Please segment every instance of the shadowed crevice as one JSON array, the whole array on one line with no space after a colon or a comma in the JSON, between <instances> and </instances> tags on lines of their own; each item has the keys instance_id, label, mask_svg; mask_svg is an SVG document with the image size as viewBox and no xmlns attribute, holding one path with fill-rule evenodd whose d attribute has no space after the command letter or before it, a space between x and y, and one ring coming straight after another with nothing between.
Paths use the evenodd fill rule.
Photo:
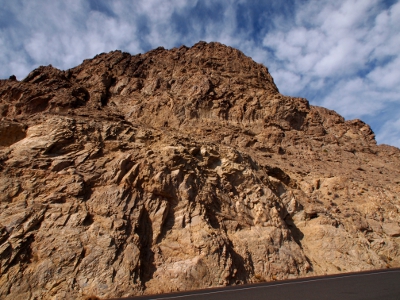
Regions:
<instances>
[{"instance_id":1,"label":"shadowed crevice","mask_svg":"<svg viewBox=\"0 0 400 300\"><path fill-rule=\"evenodd\" d=\"M139 224L136 232L139 236L140 254L140 272L142 284L144 287L147 282L153 278L153 275L156 270L154 262L154 253L152 249L153 234L152 225L148 210L145 208L143 208L140 215L139 220Z\"/></svg>"}]
</instances>

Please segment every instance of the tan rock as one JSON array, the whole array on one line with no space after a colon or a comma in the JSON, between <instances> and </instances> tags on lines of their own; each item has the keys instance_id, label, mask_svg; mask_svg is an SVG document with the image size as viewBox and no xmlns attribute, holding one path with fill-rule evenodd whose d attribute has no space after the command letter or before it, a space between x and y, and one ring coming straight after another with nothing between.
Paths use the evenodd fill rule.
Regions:
<instances>
[{"instance_id":1,"label":"tan rock","mask_svg":"<svg viewBox=\"0 0 400 300\"><path fill-rule=\"evenodd\" d=\"M385 222L387 223L383 223L382 226L383 231L388 235L394 237L399 237L400 235L400 226L397 224L399 223Z\"/></svg>"},{"instance_id":2,"label":"tan rock","mask_svg":"<svg viewBox=\"0 0 400 300\"><path fill-rule=\"evenodd\" d=\"M266 67L256 63L239 51L221 44L200 42L191 48L157 49L135 56L117 51L97 56L68 71L61 71L49 66L35 69L22 81L0 80L0 107L2 117L0 131L0 299L77 299L90 295L102 297L120 297L280 279L400 266L399 234L400 150L389 146L377 146L370 127L360 120L346 121L334 111L309 105L308 100L281 95Z\"/></svg>"}]
</instances>

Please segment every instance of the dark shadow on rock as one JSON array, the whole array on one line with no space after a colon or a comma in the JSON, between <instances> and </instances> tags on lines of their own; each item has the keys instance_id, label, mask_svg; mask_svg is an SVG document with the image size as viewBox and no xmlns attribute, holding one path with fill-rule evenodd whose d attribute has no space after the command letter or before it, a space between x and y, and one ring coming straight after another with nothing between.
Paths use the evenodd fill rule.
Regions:
<instances>
[{"instance_id":1,"label":"dark shadow on rock","mask_svg":"<svg viewBox=\"0 0 400 300\"><path fill-rule=\"evenodd\" d=\"M92 225L94 223L94 219L92 214L88 212L85 218L82 223L83 226L88 227Z\"/></svg>"},{"instance_id":2,"label":"dark shadow on rock","mask_svg":"<svg viewBox=\"0 0 400 300\"><path fill-rule=\"evenodd\" d=\"M151 248L153 239L153 233L151 220L148 212L146 208L143 208L139 218L139 225L137 228L136 232L139 236L140 256L140 272L142 284L143 286L148 281L153 278L153 275L156 270L154 262L154 253Z\"/></svg>"},{"instance_id":3,"label":"dark shadow on rock","mask_svg":"<svg viewBox=\"0 0 400 300\"><path fill-rule=\"evenodd\" d=\"M284 220L293 237L293 238L298 245L302 248L301 240L303 239L304 235L300 230L295 224L291 216L288 214L285 218Z\"/></svg>"},{"instance_id":4,"label":"dark shadow on rock","mask_svg":"<svg viewBox=\"0 0 400 300\"><path fill-rule=\"evenodd\" d=\"M286 185L291 186L292 181L289 175L284 172L283 170L277 167L264 166L266 171L268 175L273 177L281 181Z\"/></svg>"},{"instance_id":5,"label":"dark shadow on rock","mask_svg":"<svg viewBox=\"0 0 400 300\"><path fill-rule=\"evenodd\" d=\"M0 258L8 261L3 267L0 273L4 274L12 267L17 264L22 265L28 264L35 260L32 250L32 244L36 237L32 234L26 237L25 237L20 240L20 244L15 248L8 247L2 254ZM33 229L34 230L40 227L40 222L38 226L37 224Z\"/></svg>"},{"instance_id":6,"label":"dark shadow on rock","mask_svg":"<svg viewBox=\"0 0 400 300\"><path fill-rule=\"evenodd\" d=\"M250 253L248 258L246 259L244 258L234 250L234 248L231 242L230 243L230 251L229 251L232 258L233 266L236 270L237 270L235 275L231 273L230 284L229 282L230 285L237 284L244 284L248 283L249 277L252 274L254 274L254 268Z\"/></svg>"}]
</instances>

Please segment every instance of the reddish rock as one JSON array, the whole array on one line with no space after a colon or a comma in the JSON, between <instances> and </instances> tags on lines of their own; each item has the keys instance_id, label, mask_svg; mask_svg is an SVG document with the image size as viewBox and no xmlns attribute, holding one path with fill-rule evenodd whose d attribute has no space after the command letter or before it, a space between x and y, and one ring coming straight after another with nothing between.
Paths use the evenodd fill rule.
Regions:
<instances>
[{"instance_id":1,"label":"reddish rock","mask_svg":"<svg viewBox=\"0 0 400 300\"><path fill-rule=\"evenodd\" d=\"M291 97L280 94L265 66L256 63L237 50L220 44L201 42L190 48L158 49L136 56L118 51L101 54L66 72L49 66L35 69L22 81L0 80L0 297L5 299L48 298L120 297L324 274L400 266L399 239L400 149L385 145L376 145L373 132L368 125L359 120L346 121L334 111L310 105L306 99Z\"/></svg>"}]
</instances>

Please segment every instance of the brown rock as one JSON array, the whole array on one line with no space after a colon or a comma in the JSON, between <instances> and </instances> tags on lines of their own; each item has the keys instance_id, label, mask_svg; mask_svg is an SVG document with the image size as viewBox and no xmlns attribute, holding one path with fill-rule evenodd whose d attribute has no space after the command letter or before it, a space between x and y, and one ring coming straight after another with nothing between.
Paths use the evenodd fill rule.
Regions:
<instances>
[{"instance_id":1,"label":"brown rock","mask_svg":"<svg viewBox=\"0 0 400 300\"><path fill-rule=\"evenodd\" d=\"M309 105L308 100L281 95L266 67L256 63L239 51L220 44L200 42L191 48L155 49L145 54L133 56L117 51L97 56L68 71L62 71L49 66L35 69L22 81L0 80L0 267L0 297L5 299L32 298L49 298L120 297L333 273L399 266L399 208L400 149L388 146L377 146L370 127L360 120L346 121L334 111Z\"/></svg>"},{"instance_id":2,"label":"brown rock","mask_svg":"<svg viewBox=\"0 0 400 300\"><path fill-rule=\"evenodd\" d=\"M398 224L398 223L387 222L382 224L383 231L388 235L394 237L399 237L400 235L400 227Z\"/></svg>"}]
</instances>

